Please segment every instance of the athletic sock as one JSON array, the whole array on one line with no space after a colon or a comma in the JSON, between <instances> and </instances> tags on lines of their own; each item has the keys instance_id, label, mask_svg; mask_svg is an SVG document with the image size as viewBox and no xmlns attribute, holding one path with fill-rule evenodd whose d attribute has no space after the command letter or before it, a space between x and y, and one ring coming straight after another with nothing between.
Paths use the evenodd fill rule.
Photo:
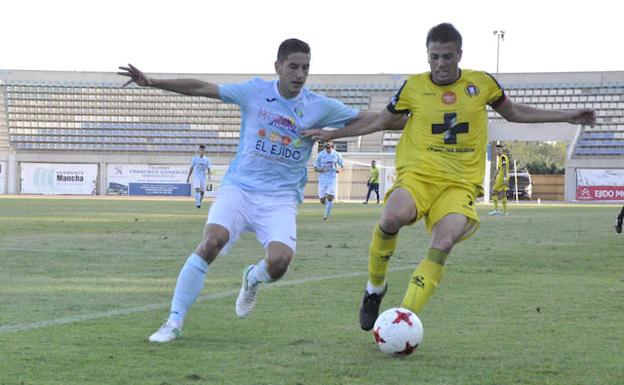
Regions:
<instances>
[{"instance_id":1,"label":"athletic sock","mask_svg":"<svg viewBox=\"0 0 624 385\"><path fill-rule=\"evenodd\" d=\"M496 194L494 194L493 197L494 210L498 210L498 195Z\"/></svg>"},{"instance_id":2,"label":"athletic sock","mask_svg":"<svg viewBox=\"0 0 624 385\"><path fill-rule=\"evenodd\" d=\"M272 281L272 279L268 272L267 267L266 260L262 258L251 270L247 276L248 285L253 286L261 282L268 282Z\"/></svg>"},{"instance_id":3,"label":"athletic sock","mask_svg":"<svg viewBox=\"0 0 624 385\"><path fill-rule=\"evenodd\" d=\"M201 199L200 197L200 193L198 192L196 192L195 199L195 204L196 206L200 206Z\"/></svg>"},{"instance_id":4,"label":"athletic sock","mask_svg":"<svg viewBox=\"0 0 624 385\"><path fill-rule=\"evenodd\" d=\"M328 218L331 212L331 210L333 206L333 201L329 201L329 199L326 203L325 212L325 217Z\"/></svg>"},{"instance_id":5,"label":"athletic sock","mask_svg":"<svg viewBox=\"0 0 624 385\"><path fill-rule=\"evenodd\" d=\"M398 233L392 234L385 233L381 228L379 224L376 224L372 234L372 238L369 248L369 262L368 269L369 283L371 288L383 288L385 285L385 277L387 272L389 260L396 248L398 236Z\"/></svg>"},{"instance_id":6,"label":"athletic sock","mask_svg":"<svg viewBox=\"0 0 624 385\"><path fill-rule=\"evenodd\" d=\"M502 204L503 212L506 213L507 213L507 198L506 193L504 196L503 194L502 200Z\"/></svg>"},{"instance_id":7,"label":"athletic sock","mask_svg":"<svg viewBox=\"0 0 624 385\"><path fill-rule=\"evenodd\" d=\"M444 264L449 254L434 248L430 248L426 257L418 266L412 275L406 292L403 300L401 306L411 310L418 314L433 294L444 272Z\"/></svg>"},{"instance_id":8,"label":"athletic sock","mask_svg":"<svg viewBox=\"0 0 624 385\"><path fill-rule=\"evenodd\" d=\"M169 320L181 326L188 310L195 301L203 288L205 279L209 266L207 262L197 254L193 253L189 257L179 274L172 301Z\"/></svg>"}]
</instances>

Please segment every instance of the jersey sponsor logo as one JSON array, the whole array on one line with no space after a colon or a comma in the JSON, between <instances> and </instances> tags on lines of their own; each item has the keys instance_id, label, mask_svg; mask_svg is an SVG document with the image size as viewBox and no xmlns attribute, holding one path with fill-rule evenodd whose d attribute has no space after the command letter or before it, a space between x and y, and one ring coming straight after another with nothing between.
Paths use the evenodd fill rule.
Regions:
<instances>
[{"instance_id":1,"label":"jersey sponsor logo","mask_svg":"<svg viewBox=\"0 0 624 385\"><path fill-rule=\"evenodd\" d=\"M456 94L452 91L447 91L442 95L441 99L442 103L446 104L447 105L451 105L457 102L457 98Z\"/></svg>"},{"instance_id":2,"label":"jersey sponsor logo","mask_svg":"<svg viewBox=\"0 0 624 385\"><path fill-rule=\"evenodd\" d=\"M465 89L466 94L470 97L472 97L476 96L480 93L479 89L476 85L472 84L469 84Z\"/></svg>"},{"instance_id":3,"label":"jersey sponsor logo","mask_svg":"<svg viewBox=\"0 0 624 385\"><path fill-rule=\"evenodd\" d=\"M258 112L257 117L265 121L269 126L286 130L293 133L298 133L299 129L296 122L293 118L286 116L264 109L260 109Z\"/></svg>"},{"instance_id":4,"label":"jersey sponsor logo","mask_svg":"<svg viewBox=\"0 0 624 385\"><path fill-rule=\"evenodd\" d=\"M292 149L282 143L279 143L275 141L271 142L267 142L266 140L260 139L256 141L255 149L263 153L272 155L275 158L280 158L284 159L297 161L302 158L301 152L297 150Z\"/></svg>"},{"instance_id":5,"label":"jersey sponsor logo","mask_svg":"<svg viewBox=\"0 0 624 385\"><path fill-rule=\"evenodd\" d=\"M269 103L275 102L277 99L275 98L266 98L265 100Z\"/></svg>"}]
</instances>

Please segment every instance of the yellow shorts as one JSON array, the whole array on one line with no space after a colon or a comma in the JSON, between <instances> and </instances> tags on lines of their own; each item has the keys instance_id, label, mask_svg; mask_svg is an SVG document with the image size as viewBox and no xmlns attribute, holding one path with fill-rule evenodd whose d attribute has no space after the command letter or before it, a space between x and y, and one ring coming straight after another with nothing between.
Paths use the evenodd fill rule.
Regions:
<instances>
[{"instance_id":1,"label":"yellow shorts","mask_svg":"<svg viewBox=\"0 0 624 385\"><path fill-rule=\"evenodd\" d=\"M504 191L506 192L509 188L508 184L503 182L503 180L502 178L498 179L497 177L493 186L493 191L495 192Z\"/></svg>"},{"instance_id":2,"label":"yellow shorts","mask_svg":"<svg viewBox=\"0 0 624 385\"><path fill-rule=\"evenodd\" d=\"M475 203L477 192L477 188L458 184L425 182L422 177L410 172L405 172L398 175L396 180L391 189L387 192L385 197L386 201L392 192L398 188L402 188L409 192L415 202L417 213L417 217L414 222L419 220L424 217L426 226L430 233L434 225L441 219L450 214L455 213L463 215L469 219L463 234L459 240L462 241L470 237L478 230L480 221L476 211Z\"/></svg>"}]
</instances>

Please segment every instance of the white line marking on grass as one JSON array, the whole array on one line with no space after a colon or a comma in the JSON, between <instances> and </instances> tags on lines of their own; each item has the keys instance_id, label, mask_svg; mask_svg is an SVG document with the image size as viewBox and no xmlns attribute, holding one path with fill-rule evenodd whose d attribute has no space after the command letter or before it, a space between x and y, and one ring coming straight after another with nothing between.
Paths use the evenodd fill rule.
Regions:
<instances>
[{"instance_id":1,"label":"white line marking on grass","mask_svg":"<svg viewBox=\"0 0 624 385\"><path fill-rule=\"evenodd\" d=\"M136 307L119 309L102 312L93 313L42 321L31 323L12 325L6 325L0 326L0 335L24 331L28 331L38 329L92 320L107 318L118 316L127 315L143 312L168 308L170 304L150 304ZM296 286L312 282L316 282L328 280L350 278L368 275L368 272L354 272L352 273L313 277L289 281L279 281L273 284L267 285L263 290L270 289L276 287ZM237 295L239 291L238 289L224 292L205 295L198 298L196 302L211 301ZM393 272L411 269L415 269L415 265L391 268L390 267L389 272Z\"/></svg>"}]
</instances>

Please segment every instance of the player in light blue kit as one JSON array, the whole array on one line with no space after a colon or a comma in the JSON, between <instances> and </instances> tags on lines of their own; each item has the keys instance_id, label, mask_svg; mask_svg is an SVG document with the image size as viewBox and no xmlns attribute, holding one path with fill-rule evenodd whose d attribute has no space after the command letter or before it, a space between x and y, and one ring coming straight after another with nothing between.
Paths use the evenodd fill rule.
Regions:
<instances>
[{"instance_id":1,"label":"player in light blue kit","mask_svg":"<svg viewBox=\"0 0 624 385\"><path fill-rule=\"evenodd\" d=\"M187 177L187 183L189 183L191 175L193 176L193 182L192 184L195 188L195 205L197 208L201 208L201 204L206 188L206 175L210 181L211 177L211 164L209 159L205 155L205 145L201 144L198 148L198 154L192 158L191 165Z\"/></svg>"},{"instance_id":2,"label":"player in light blue kit","mask_svg":"<svg viewBox=\"0 0 624 385\"><path fill-rule=\"evenodd\" d=\"M184 317L204 286L205 277L210 265L220 253L224 254L244 232L253 232L266 251L266 257L244 269L242 286L236 302L236 314L240 317L248 316L255 304L259 283L277 280L285 274L296 248L296 221L297 209L302 200L307 177L306 165L315 142L300 135L302 131L311 128L334 127L340 128L351 121L372 119L372 114L360 113L337 100L324 97L304 88L309 69L310 49L306 43L296 39L288 39L280 45L275 65L278 81L268 81L257 78L240 84L219 85L195 79L156 79L149 77L133 66L121 67L119 74L131 78L125 85L133 82L141 86L154 87L188 95L208 97L239 105L241 110L240 138L237 153L222 181L220 194L210 208L203 238L180 271L173 297L170 314L166 323L148 339L153 342L168 342L180 337Z\"/></svg>"},{"instance_id":3,"label":"player in light blue kit","mask_svg":"<svg viewBox=\"0 0 624 385\"><path fill-rule=\"evenodd\" d=\"M327 221L330 215L333 205L333 201L336 195L336 187L337 175L344 170L344 164L342 156L333 148L333 144L330 140L325 143L325 151L320 151L314 163L314 170L319 173L318 180L319 199L322 204L325 205L325 213L323 220Z\"/></svg>"}]
</instances>

